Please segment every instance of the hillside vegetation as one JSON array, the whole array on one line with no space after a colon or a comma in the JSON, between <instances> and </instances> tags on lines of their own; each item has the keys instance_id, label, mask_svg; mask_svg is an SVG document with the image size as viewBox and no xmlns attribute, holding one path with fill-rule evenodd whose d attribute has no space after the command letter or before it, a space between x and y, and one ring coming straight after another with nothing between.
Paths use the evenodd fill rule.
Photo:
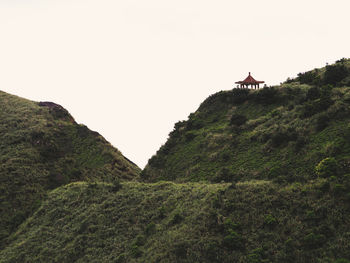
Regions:
<instances>
[{"instance_id":1,"label":"hillside vegetation","mask_svg":"<svg viewBox=\"0 0 350 263\"><path fill-rule=\"evenodd\" d=\"M176 123L174 129L169 135L169 139L149 161L141 175L144 181L170 180L180 182L196 181L227 182L257 179L272 180L279 183L304 182L316 178L315 167L319 162L326 158L335 158L338 164L337 173L349 173L350 157L350 89L342 85L350 84L350 60L343 59L335 64L322 69L310 71L319 74L309 72L300 74L295 80L289 80L280 86L264 88L259 90L237 89L216 93L203 102L197 111L189 116L189 120ZM312 74L318 81L305 81L303 76Z\"/></svg>"},{"instance_id":2,"label":"hillside vegetation","mask_svg":"<svg viewBox=\"0 0 350 263\"><path fill-rule=\"evenodd\" d=\"M0 162L1 194L1 233L3 240L0 252L0 262L12 263L19 262L212 262L265 263L269 262L332 263L350 263L350 60L342 59L333 65L299 74L297 78L288 80L279 86L263 88L259 90L235 89L216 93L203 102L195 113L190 114L189 119L176 124L167 141L150 160L139 176L139 169L125 158L99 135L76 123L64 109L52 103L35 103L0 92Z\"/></svg>"},{"instance_id":3,"label":"hillside vegetation","mask_svg":"<svg viewBox=\"0 0 350 263\"><path fill-rule=\"evenodd\" d=\"M40 202L44 199L48 190L75 181L109 181L118 179L134 179L138 177L139 168L124 157L101 136L97 133L89 130L86 126L77 124L67 111L57 104L51 103L38 103L23 99L0 91L0 190L1 194L0 203L0 243L6 237L36 209L40 206Z\"/></svg>"},{"instance_id":4,"label":"hillside vegetation","mask_svg":"<svg viewBox=\"0 0 350 263\"><path fill-rule=\"evenodd\" d=\"M349 201L337 189L336 182L330 182L330 188L326 187L328 180L320 179L303 185L293 184L285 187L266 181L254 181L232 184L206 184L196 183L178 184L167 182L148 184L129 182L119 186L102 183L75 183L64 186L50 192L47 199L35 213L10 237L10 243L0 254L0 262L237 262L334 262L343 258L350 258ZM346 186L350 186L349 177Z\"/></svg>"}]
</instances>

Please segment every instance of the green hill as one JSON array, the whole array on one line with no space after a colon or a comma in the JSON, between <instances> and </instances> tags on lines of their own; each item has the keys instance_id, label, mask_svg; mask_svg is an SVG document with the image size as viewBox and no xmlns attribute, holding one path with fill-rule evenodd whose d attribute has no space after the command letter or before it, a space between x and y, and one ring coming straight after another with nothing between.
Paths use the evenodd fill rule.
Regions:
<instances>
[{"instance_id":1,"label":"green hill","mask_svg":"<svg viewBox=\"0 0 350 263\"><path fill-rule=\"evenodd\" d=\"M194 183L178 184L167 182L148 184L128 182L122 184L121 188L111 184L101 183L75 183L61 187L50 192L47 199L41 206L9 239L9 244L0 254L0 262L253 262L333 262L337 259L350 257L349 202L338 187L338 183L324 179L319 179L306 184L294 184L283 187L268 181L255 181L233 184L208 184ZM350 187L349 177L346 187Z\"/></svg>"},{"instance_id":2,"label":"green hill","mask_svg":"<svg viewBox=\"0 0 350 263\"><path fill-rule=\"evenodd\" d=\"M97 134L75 123L71 116L60 106L49 103L35 103L0 92L1 103L0 122L1 193L1 205L2 235L6 238L0 251L0 262L237 262L260 263L265 262L350 263L350 60L343 59L332 65L303 73L279 86L256 90L236 89L220 92L209 97L187 121L177 123L168 140L150 160L142 172Z\"/></svg>"},{"instance_id":3,"label":"green hill","mask_svg":"<svg viewBox=\"0 0 350 263\"><path fill-rule=\"evenodd\" d=\"M70 182L79 181L111 181L117 178L124 179L137 179L139 172L139 168L124 157L101 136L97 133L90 131L85 125L78 125L66 110L57 104L47 102L39 103L23 99L0 91L0 190L1 194L0 205L0 243L6 237L36 209L40 206L40 202L45 198L47 191Z\"/></svg>"},{"instance_id":4,"label":"green hill","mask_svg":"<svg viewBox=\"0 0 350 263\"><path fill-rule=\"evenodd\" d=\"M288 81L280 86L266 88L258 90L238 89L216 93L203 102L197 111L189 116L189 120L176 123L174 129L169 135L169 139L149 161L141 175L144 181L170 180L180 182L196 181L227 182L257 179L263 179L276 181L280 183L297 182L304 182L316 178L315 167L322 160L329 157L335 158L338 163L339 173L349 173L350 151L350 89L342 84L350 84L350 60L343 59L335 64L322 69L312 71L318 73L301 73L297 79ZM311 75L316 78L320 86L315 84L310 79L309 84L300 81L303 75Z\"/></svg>"}]
</instances>

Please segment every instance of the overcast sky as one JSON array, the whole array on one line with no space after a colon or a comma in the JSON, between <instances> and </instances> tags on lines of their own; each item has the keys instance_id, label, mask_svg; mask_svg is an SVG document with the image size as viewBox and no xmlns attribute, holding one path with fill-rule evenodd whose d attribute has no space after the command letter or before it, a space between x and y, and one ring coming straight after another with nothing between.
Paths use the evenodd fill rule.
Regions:
<instances>
[{"instance_id":1,"label":"overcast sky","mask_svg":"<svg viewBox=\"0 0 350 263\"><path fill-rule=\"evenodd\" d=\"M186 119L188 115L196 110L201 102L212 93L232 89L234 82L245 78L250 70L257 80L264 80L269 85L275 85L301 72L331 63L343 57L349 57L350 49L350 0L247 0L243 1L231 0L123 0L0 0L0 90L36 101L52 101L65 106L77 121L100 133L127 157L135 162L142 168L165 141L175 122Z\"/></svg>"}]
</instances>

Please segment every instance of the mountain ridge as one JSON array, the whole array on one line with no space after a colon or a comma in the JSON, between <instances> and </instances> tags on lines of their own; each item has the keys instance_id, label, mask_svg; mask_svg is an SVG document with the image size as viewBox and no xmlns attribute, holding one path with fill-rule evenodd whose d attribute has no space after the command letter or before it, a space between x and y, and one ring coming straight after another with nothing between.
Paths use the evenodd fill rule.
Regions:
<instances>
[{"instance_id":1,"label":"mountain ridge","mask_svg":"<svg viewBox=\"0 0 350 263\"><path fill-rule=\"evenodd\" d=\"M98 133L90 131L86 126L77 124L71 115L60 105L50 102L34 102L0 91L0 172L2 197L1 201L0 240L6 237L40 205L41 200L45 197L46 191L73 181L88 180L112 180L116 177L129 180L138 177L140 169L122 156L120 152L114 148Z\"/></svg>"}]
</instances>

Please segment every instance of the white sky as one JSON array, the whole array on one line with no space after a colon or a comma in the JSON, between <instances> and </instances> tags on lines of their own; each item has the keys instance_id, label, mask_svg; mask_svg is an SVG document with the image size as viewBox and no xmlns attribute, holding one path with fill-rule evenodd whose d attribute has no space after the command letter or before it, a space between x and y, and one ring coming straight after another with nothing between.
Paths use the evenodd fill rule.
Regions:
<instances>
[{"instance_id":1,"label":"white sky","mask_svg":"<svg viewBox=\"0 0 350 263\"><path fill-rule=\"evenodd\" d=\"M343 57L349 57L350 45L350 0L344 0L210 0L83 0L0 0L0 90L36 101L51 101L61 104L74 116L77 121L100 133L130 159L142 167L166 140L175 122L185 119L209 95L218 91L231 89L235 81L244 79L250 70L257 80L264 80L270 85L277 84L301 72L333 62Z\"/></svg>"}]
</instances>

